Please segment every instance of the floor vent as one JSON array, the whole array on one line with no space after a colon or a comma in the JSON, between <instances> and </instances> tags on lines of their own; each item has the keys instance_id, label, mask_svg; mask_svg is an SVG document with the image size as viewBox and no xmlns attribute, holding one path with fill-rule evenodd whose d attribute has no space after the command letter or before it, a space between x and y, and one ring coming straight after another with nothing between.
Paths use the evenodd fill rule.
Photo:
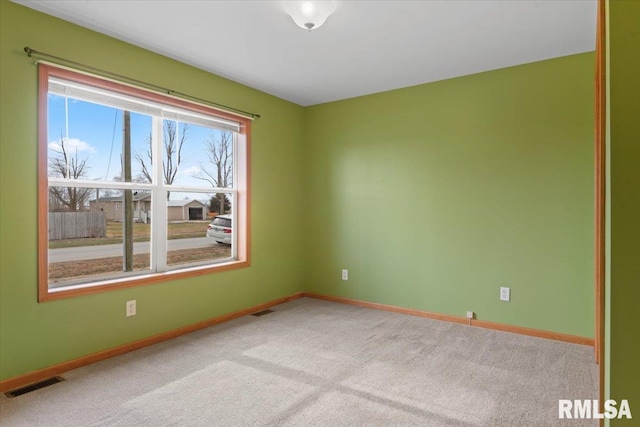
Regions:
<instances>
[{"instance_id":1,"label":"floor vent","mask_svg":"<svg viewBox=\"0 0 640 427\"><path fill-rule=\"evenodd\" d=\"M50 378L12 391L6 392L5 395L6 397L11 398L19 396L42 388L64 381L64 378L58 376L56 377Z\"/></svg>"},{"instance_id":2,"label":"floor vent","mask_svg":"<svg viewBox=\"0 0 640 427\"><path fill-rule=\"evenodd\" d=\"M274 311L270 309L266 309L255 313L253 313L250 315L257 317L263 316L269 314L273 312Z\"/></svg>"}]
</instances>

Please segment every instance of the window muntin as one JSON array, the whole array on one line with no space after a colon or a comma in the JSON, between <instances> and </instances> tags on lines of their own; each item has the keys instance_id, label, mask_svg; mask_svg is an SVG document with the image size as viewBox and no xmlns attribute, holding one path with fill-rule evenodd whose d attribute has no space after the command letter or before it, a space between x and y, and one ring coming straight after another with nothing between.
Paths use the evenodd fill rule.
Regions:
<instances>
[{"instance_id":1,"label":"window muntin","mask_svg":"<svg viewBox=\"0 0 640 427\"><path fill-rule=\"evenodd\" d=\"M40 238L40 299L45 300L55 293L90 287L95 288L136 284L136 275L145 283L166 278L168 274L195 273L248 266L248 168L249 120L198 105L41 64L41 101L40 149L46 160L46 178L40 185L40 203L46 203L47 210L40 209L40 229L49 231L50 212L72 214L65 221L75 228L90 220L79 218L90 213L110 218L99 237L87 237L86 231L62 243L58 239ZM189 239L205 241L211 208L220 206L220 198L224 199L225 213L240 220L241 227L231 233L231 244L212 249L199 242L189 249ZM84 254L75 259L60 261L60 249L79 248ZM124 239L127 219L133 216L131 242ZM113 251L118 249L123 268L118 272ZM127 117L129 141L125 144L124 130L125 114ZM84 259L90 251L97 255L88 262ZM174 240L182 240L180 249L174 250ZM65 192L83 196L72 200ZM63 261L66 273L60 274ZM44 161L40 160L41 176ZM43 112L46 125L42 126ZM163 163L152 161L161 158Z\"/></svg>"}]
</instances>

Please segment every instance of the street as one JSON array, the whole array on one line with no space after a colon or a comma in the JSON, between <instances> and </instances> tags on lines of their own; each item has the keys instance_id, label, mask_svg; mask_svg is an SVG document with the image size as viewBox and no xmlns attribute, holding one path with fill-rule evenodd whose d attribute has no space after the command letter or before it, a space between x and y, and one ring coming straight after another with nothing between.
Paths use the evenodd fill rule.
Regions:
<instances>
[{"instance_id":1,"label":"street","mask_svg":"<svg viewBox=\"0 0 640 427\"><path fill-rule=\"evenodd\" d=\"M123 256L123 244L112 244L108 245L84 246L67 248L51 249L48 251L49 263L94 259ZM204 237L192 238L168 240L168 250L191 249L205 247L213 245L219 245L214 240ZM150 242L134 242L134 254L142 254L150 252Z\"/></svg>"}]
</instances>

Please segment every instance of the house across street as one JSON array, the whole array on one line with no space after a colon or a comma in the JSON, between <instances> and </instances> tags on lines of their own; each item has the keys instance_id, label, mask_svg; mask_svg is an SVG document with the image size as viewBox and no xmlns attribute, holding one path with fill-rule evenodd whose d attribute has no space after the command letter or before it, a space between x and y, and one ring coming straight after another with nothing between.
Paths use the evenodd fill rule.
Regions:
<instances>
[{"instance_id":1,"label":"house across street","mask_svg":"<svg viewBox=\"0 0 640 427\"><path fill-rule=\"evenodd\" d=\"M172 200L168 201L167 221L203 220L207 218L209 212L208 205L198 200L192 199L184 199L180 200ZM94 212L105 212L107 221L122 221L124 213L122 196L108 196L106 197L99 197L89 201L89 211ZM138 193L133 195L133 213L134 221L147 223L151 218L151 196L147 193Z\"/></svg>"}]
</instances>

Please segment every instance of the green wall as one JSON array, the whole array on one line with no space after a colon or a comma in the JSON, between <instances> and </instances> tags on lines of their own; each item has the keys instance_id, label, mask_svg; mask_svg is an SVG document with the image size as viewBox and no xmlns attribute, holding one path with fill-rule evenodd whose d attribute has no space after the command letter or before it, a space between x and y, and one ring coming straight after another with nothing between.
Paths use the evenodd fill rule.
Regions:
<instances>
[{"instance_id":1,"label":"green wall","mask_svg":"<svg viewBox=\"0 0 640 427\"><path fill-rule=\"evenodd\" d=\"M606 330L607 351L606 382L608 386L606 397L616 400L628 399L636 426L640 417L640 324L638 306L640 302L640 252L638 248L640 241L640 35L638 30L640 21L640 1L610 1L608 5L608 66L607 70L609 89L607 94L609 105L608 136L607 140L609 169L608 180L608 223L607 280L606 299L608 308ZM631 425L633 421L621 420L611 420L611 425Z\"/></svg>"},{"instance_id":2,"label":"green wall","mask_svg":"<svg viewBox=\"0 0 640 427\"><path fill-rule=\"evenodd\" d=\"M302 135L303 108L222 78L12 3L0 0L0 281L0 378L4 379L54 364L300 291L303 284L303 264L299 255L302 250L302 147L299 143ZM36 182L37 124L36 108L37 72L33 61L22 50L24 45L134 78L263 115L253 123L252 158L252 264L250 268L53 302L37 304L36 258L37 224ZM137 299L138 315L125 319L125 300Z\"/></svg>"},{"instance_id":3,"label":"green wall","mask_svg":"<svg viewBox=\"0 0 640 427\"><path fill-rule=\"evenodd\" d=\"M9 2L0 0L0 379L10 377L303 290L462 316L471 309L479 319L593 337L593 53L577 55L327 104L306 109L180 63ZM253 125L252 166L252 266L241 270L40 304L36 303L36 195L36 68L22 50L25 46L263 115ZM124 318L124 302L130 299L138 300L138 316ZM512 287L512 303L498 302L498 287ZM340 269L350 269L350 281L340 281Z\"/></svg>"},{"instance_id":4,"label":"green wall","mask_svg":"<svg viewBox=\"0 0 640 427\"><path fill-rule=\"evenodd\" d=\"M465 317L467 310L475 311L478 319L589 337L594 337L593 242L593 169L594 53L587 53L489 72L306 108L305 117L307 188L307 282L311 291ZM511 287L512 302L499 302L499 286ZM349 269L349 281L341 281L340 269Z\"/></svg>"}]
</instances>

